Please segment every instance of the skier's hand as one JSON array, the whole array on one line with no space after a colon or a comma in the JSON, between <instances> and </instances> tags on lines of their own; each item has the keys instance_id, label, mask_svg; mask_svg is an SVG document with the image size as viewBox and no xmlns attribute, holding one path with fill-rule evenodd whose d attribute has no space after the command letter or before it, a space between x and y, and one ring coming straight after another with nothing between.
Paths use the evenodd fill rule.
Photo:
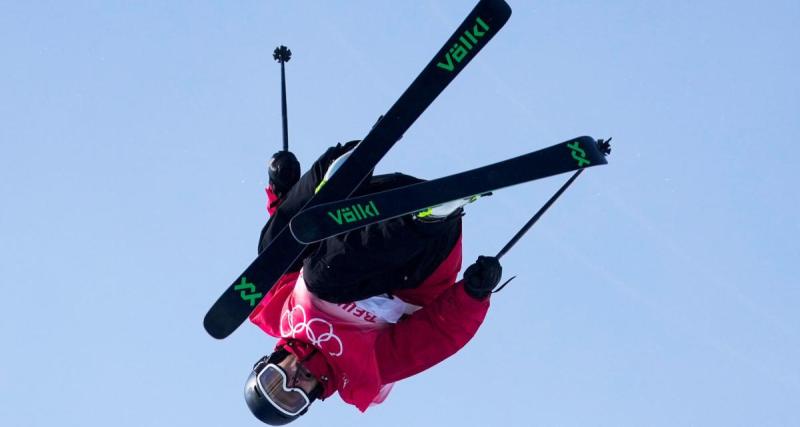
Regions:
<instances>
[{"instance_id":1,"label":"skier's hand","mask_svg":"<svg viewBox=\"0 0 800 427\"><path fill-rule=\"evenodd\" d=\"M300 178L300 164L294 154L289 151L279 151L273 155L269 163L268 171L269 183L269 187L278 198L282 199Z\"/></svg>"},{"instance_id":2,"label":"skier's hand","mask_svg":"<svg viewBox=\"0 0 800 427\"><path fill-rule=\"evenodd\" d=\"M487 297L498 284L502 276L502 268L497 257L479 256L476 262L466 269L463 279L465 291L471 296L477 299L483 299Z\"/></svg>"}]
</instances>

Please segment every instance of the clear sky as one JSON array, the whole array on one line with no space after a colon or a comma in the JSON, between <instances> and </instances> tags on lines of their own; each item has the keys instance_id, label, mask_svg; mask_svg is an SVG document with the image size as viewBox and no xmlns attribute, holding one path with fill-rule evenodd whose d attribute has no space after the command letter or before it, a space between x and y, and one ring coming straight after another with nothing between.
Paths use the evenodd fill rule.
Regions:
<instances>
[{"instance_id":1,"label":"clear sky","mask_svg":"<svg viewBox=\"0 0 800 427\"><path fill-rule=\"evenodd\" d=\"M615 139L609 165L587 171L503 262L505 273L519 278L496 296L483 328L462 352L429 371L396 385L387 402L362 414L336 397L315 406L299 425L617 426L800 426L799 202L795 139L800 132L800 4L796 1L510 1L514 12L508 24L428 110L376 170L432 178L497 161L585 134ZM0 1L0 327L0 426L256 426L242 399L242 386L251 365L275 343L249 323L223 342L207 337L201 325L206 309L255 256L258 233L265 220L266 160L281 147L279 68L270 55L282 43L295 54L287 65L290 145L305 167L329 144L363 137L441 46L475 2L359 1L344 2L188 1ZM567 177L560 176L506 190L470 206L464 222L465 262L496 252Z\"/></svg>"}]
</instances>

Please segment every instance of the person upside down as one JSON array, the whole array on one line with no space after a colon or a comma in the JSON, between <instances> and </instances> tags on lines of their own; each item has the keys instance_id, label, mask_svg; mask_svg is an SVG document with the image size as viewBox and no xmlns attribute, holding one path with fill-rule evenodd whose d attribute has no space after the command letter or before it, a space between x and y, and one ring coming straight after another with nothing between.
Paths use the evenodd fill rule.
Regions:
<instances>
[{"instance_id":1,"label":"person upside down","mask_svg":"<svg viewBox=\"0 0 800 427\"><path fill-rule=\"evenodd\" d=\"M251 322L278 340L273 352L257 360L245 384L245 400L250 410L261 421L270 425L284 425L305 414L312 402L325 399L338 392L341 399L362 411L385 400L394 383L424 371L453 355L469 342L482 324L490 305L490 295L500 281L502 269L497 258L482 256L466 270L461 281L456 280L462 264L461 218L466 199L434 207L423 217L409 215L374 224L309 245L297 263L277 281L250 316ZM299 162L289 151L278 152L271 158L267 191L270 218L261 233L258 251L262 251L304 205L334 175L359 140L330 147L301 177ZM396 173L368 177L354 194L368 194L421 182L418 178Z\"/></svg>"}]
</instances>

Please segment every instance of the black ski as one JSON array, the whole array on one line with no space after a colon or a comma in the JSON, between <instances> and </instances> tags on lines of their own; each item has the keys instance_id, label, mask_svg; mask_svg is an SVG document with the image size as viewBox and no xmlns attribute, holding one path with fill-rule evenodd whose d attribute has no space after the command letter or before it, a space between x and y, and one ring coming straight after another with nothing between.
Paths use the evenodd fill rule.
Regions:
<instances>
[{"instance_id":1,"label":"black ski","mask_svg":"<svg viewBox=\"0 0 800 427\"><path fill-rule=\"evenodd\" d=\"M422 113L504 25L510 16L512 10L504 0L481 0L449 39L395 103L370 131L330 181L307 203L309 207L349 197L380 160ZM260 300L303 252L305 245L296 241L286 226L218 299L205 316L204 327L211 336L221 339L229 335L244 322Z\"/></svg>"},{"instance_id":2,"label":"black ski","mask_svg":"<svg viewBox=\"0 0 800 427\"><path fill-rule=\"evenodd\" d=\"M315 206L302 211L293 218L290 225L293 234L298 241L308 244L378 222L421 211L429 207L558 174L607 163L604 154L599 150L596 141L586 135L553 146L500 162L441 178L395 189Z\"/></svg>"}]
</instances>

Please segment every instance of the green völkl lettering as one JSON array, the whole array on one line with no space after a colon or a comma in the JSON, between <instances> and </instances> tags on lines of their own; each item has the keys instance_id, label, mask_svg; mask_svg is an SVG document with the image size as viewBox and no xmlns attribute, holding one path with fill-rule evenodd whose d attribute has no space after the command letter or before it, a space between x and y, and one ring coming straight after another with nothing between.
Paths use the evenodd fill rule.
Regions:
<instances>
[{"instance_id":1,"label":"green v\u00f6lkl lettering","mask_svg":"<svg viewBox=\"0 0 800 427\"><path fill-rule=\"evenodd\" d=\"M363 205L359 204L354 204L348 207L341 208L334 211L328 211L327 214L337 225L342 225L360 221L373 217L378 217L380 213L373 200Z\"/></svg>"},{"instance_id":2,"label":"green v\u00f6lkl lettering","mask_svg":"<svg viewBox=\"0 0 800 427\"><path fill-rule=\"evenodd\" d=\"M467 57L469 53L490 28L480 17L477 17L472 29L468 29L464 31L463 35L459 37L458 42L453 45L445 55L444 60L437 63L436 66L450 72L454 71L456 65L460 63Z\"/></svg>"}]
</instances>

